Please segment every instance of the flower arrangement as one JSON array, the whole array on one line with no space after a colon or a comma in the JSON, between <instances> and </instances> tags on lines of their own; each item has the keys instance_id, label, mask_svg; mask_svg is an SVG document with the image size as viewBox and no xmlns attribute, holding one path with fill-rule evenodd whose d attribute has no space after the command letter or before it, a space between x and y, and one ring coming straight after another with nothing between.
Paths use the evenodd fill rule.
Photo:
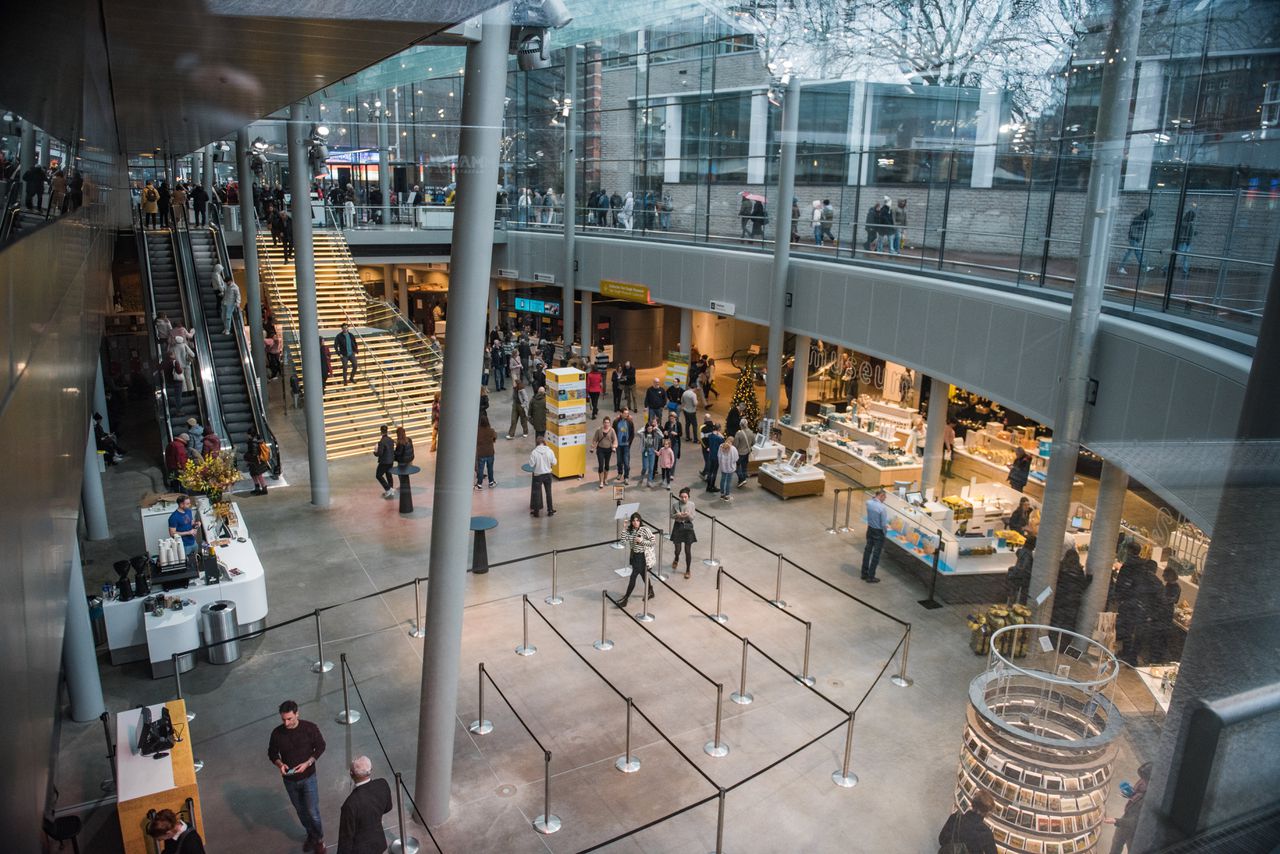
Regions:
<instances>
[{"instance_id":1,"label":"flower arrangement","mask_svg":"<svg viewBox=\"0 0 1280 854\"><path fill-rule=\"evenodd\" d=\"M198 460L190 458L178 475L178 482L189 491L207 494L215 505L221 501L223 492L235 484L242 477L234 462L234 451L225 450L215 454L209 454Z\"/></svg>"}]
</instances>

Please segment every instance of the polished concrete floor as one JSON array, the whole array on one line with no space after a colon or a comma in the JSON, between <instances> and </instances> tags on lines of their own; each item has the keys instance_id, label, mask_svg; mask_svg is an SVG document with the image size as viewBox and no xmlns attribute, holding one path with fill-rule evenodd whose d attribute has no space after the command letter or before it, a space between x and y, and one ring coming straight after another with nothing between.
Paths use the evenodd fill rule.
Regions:
<instances>
[{"instance_id":1,"label":"polished concrete floor","mask_svg":"<svg viewBox=\"0 0 1280 854\"><path fill-rule=\"evenodd\" d=\"M723 850L742 852L930 852L951 806L968 683L986 664L967 647L966 605L923 610L924 590L886 550L877 586L857 579L860 534L828 535L829 497L780 501L751 482L728 503L708 496L698 506L719 519L715 555L738 582L724 581L723 606L732 634L698 613L716 609L715 571L706 567L712 520L700 517L692 580L674 572L650 602L655 621L644 626L609 607L607 634L615 648L599 652L602 589L621 595L623 553L601 544L558 557L560 605L547 605L552 561L544 556L468 576L450 818L432 830L444 852L581 851L703 800L703 804L606 847L608 851L703 852L716 849L717 788L726 788ZM322 510L311 506L301 413L276 413L289 487L238 500L266 568L273 626L333 604L322 616L326 659L345 658L360 689L349 700L365 717L350 728L334 721L343 704L340 669L316 675L316 622L308 617L245 643L240 661L221 667L204 662L182 679L196 755L206 763L199 780L210 851L297 851L304 837L265 751L279 701L292 697L322 729L330 747L318 765L326 838L336 843L339 806L349 788L344 765L352 755L368 754L380 775L400 770L412 792L422 641L409 635L415 618L413 587L351 601L428 574L433 462L426 437L416 437L423 473L414 480L415 513L405 517L379 495L371 462L357 458L331 462L332 506ZM500 520L488 539L491 562L609 540L614 533L612 494L590 478L556 483L557 516L533 519L528 513L528 475L520 471L533 439L498 440L497 488L473 492L473 512ZM133 459L107 473L113 540L86 545L88 590L107 580L111 561L142 548L135 502L160 476L145 460ZM107 771L101 725L63 722L57 780L63 805L91 804ZM173 680L151 680L144 664L111 667L103 657L103 686L112 712L173 697ZM760 599L774 596L778 558L728 531L740 531L867 603L848 598L787 565L783 570L784 613ZM1151 751L1151 718L1135 718L1120 751L1121 780ZM118 850L108 803L92 810L82 844L86 851ZM544 810L544 756L515 713L551 754L551 811L564 822L560 833L541 837L529 825ZM513 708L487 688L484 714L495 730L481 737L466 731L477 715L478 666L482 663ZM846 743L845 710L857 708L850 768L861 780L853 790L832 785ZM631 487L626 494L653 521L666 522L667 492ZM643 765L627 775L613 768L624 747L627 696L634 701L632 752ZM878 611L912 624L908 689L889 683L900 666L901 625ZM717 684L723 685L722 729L729 756L711 759L701 749L714 735ZM803 665L805 622L812 623L812 692L791 678ZM754 644L746 665L750 706L729 701L741 678L742 635ZM695 451L677 465L677 483L693 484L702 461ZM526 594L533 656L520 657L522 596ZM501 435L509 415L509 392L494 395L491 413ZM730 397L727 382L715 409L722 414ZM420 827L413 834L434 850Z\"/></svg>"}]
</instances>

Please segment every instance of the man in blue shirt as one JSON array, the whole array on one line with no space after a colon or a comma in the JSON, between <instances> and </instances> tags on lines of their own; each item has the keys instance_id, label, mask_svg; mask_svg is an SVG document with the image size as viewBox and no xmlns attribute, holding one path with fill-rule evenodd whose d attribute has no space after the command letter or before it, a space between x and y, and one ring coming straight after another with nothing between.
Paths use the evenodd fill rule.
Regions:
<instances>
[{"instance_id":1,"label":"man in blue shirt","mask_svg":"<svg viewBox=\"0 0 1280 854\"><path fill-rule=\"evenodd\" d=\"M185 554L190 555L197 549L197 528L201 525L196 515L190 496L183 495L178 501L178 508L170 514L168 522L170 537L180 537L184 547Z\"/></svg>"},{"instance_id":2,"label":"man in blue shirt","mask_svg":"<svg viewBox=\"0 0 1280 854\"><path fill-rule=\"evenodd\" d=\"M883 502L887 494L880 488L866 504L866 513L867 525L864 550L861 568L861 579L870 583L880 583L875 574L883 547L888 519L887 508Z\"/></svg>"},{"instance_id":3,"label":"man in blue shirt","mask_svg":"<svg viewBox=\"0 0 1280 854\"><path fill-rule=\"evenodd\" d=\"M357 353L358 345L355 336L349 331L348 324L342 323L340 332L334 337L334 348L340 357L342 369L342 381L344 385L354 380L357 372Z\"/></svg>"}]
</instances>

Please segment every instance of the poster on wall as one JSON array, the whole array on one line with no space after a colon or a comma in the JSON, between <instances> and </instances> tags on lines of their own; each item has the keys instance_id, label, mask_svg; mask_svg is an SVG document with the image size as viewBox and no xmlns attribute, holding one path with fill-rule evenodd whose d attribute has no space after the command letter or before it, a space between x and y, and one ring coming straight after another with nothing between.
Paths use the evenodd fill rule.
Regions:
<instances>
[{"instance_id":1,"label":"poster on wall","mask_svg":"<svg viewBox=\"0 0 1280 854\"><path fill-rule=\"evenodd\" d=\"M687 384L689 368L689 355L678 352L668 352L664 364L664 385L678 384L682 386Z\"/></svg>"}]
</instances>

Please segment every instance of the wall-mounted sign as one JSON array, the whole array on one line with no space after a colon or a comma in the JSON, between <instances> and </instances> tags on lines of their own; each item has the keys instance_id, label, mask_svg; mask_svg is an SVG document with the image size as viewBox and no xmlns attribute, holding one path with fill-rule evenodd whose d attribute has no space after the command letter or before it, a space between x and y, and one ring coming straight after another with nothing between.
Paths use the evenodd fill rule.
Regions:
<instances>
[{"instance_id":1,"label":"wall-mounted sign","mask_svg":"<svg viewBox=\"0 0 1280 854\"><path fill-rule=\"evenodd\" d=\"M601 295L610 298L648 304L652 304L649 288L645 285L609 280L601 280L600 285Z\"/></svg>"},{"instance_id":2,"label":"wall-mounted sign","mask_svg":"<svg viewBox=\"0 0 1280 854\"><path fill-rule=\"evenodd\" d=\"M507 269L499 268L496 272L497 278L518 279L519 275L518 270L512 269Z\"/></svg>"},{"instance_id":3,"label":"wall-mounted sign","mask_svg":"<svg viewBox=\"0 0 1280 854\"><path fill-rule=\"evenodd\" d=\"M734 303L711 300L710 305L711 311L717 314L731 316L735 315L736 307Z\"/></svg>"},{"instance_id":4,"label":"wall-mounted sign","mask_svg":"<svg viewBox=\"0 0 1280 854\"><path fill-rule=\"evenodd\" d=\"M520 312L545 315L558 317L561 313L561 304L556 301L547 301L535 299L516 297L514 301L516 311Z\"/></svg>"},{"instance_id":5,"label":"wall-mounted sign","mask_svg":"<svg viewBox=\"0 0 1280 854\"><path fill-rule=\"evenodd\" d=\"M542 273L535 273L533 277L534 280L541 283L555 283L556 280L554 274Z\"/></svg>"}]
</instances>

